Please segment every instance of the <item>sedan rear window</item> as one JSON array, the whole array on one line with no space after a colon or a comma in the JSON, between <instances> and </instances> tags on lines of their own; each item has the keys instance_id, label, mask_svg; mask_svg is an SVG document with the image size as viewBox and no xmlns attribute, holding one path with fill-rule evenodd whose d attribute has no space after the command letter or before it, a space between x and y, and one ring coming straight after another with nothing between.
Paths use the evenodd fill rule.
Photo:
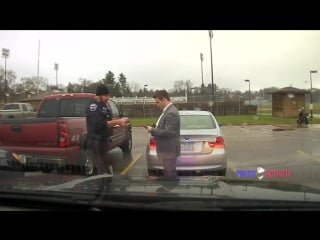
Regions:
<instances>
[{"instance_id":1,"label":"sedan rear window","mask_svg":"<svg viewBox=\"0 0 320 240\"><path fill-rule=\"evenodd\" d=\"M216 125L214 121L211 116L207 115L180 115L181 126L181 130L196 129L215 129L216 127Z\"/></svg>"}]
</instances>

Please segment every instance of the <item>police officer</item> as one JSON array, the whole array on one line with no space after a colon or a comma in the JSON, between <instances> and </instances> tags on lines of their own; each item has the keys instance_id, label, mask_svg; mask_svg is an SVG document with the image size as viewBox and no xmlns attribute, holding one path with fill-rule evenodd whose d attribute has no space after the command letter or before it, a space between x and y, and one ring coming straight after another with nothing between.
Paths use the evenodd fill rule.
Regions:
<instances>
[{"instance_id":1,"label":"police officer","mask_svg":"<svg viewBox=\"0 0 320 240\"><path fill-rule=\"evenodd\" d=\"M126 126L127 122L127 119L112 119L112 113L109 108L107 103L110 97L110 92L107 86L102 84L97 87L96 92L96 96L93 102L92 102L87 106L86 111L87 138L87 149L91 150L94 154L99 175L105 173L113 174L113 172L110 160L107 154L108 152L108 139L112 134L112 127L115 125Z\"/></svg>"}]
</instances>

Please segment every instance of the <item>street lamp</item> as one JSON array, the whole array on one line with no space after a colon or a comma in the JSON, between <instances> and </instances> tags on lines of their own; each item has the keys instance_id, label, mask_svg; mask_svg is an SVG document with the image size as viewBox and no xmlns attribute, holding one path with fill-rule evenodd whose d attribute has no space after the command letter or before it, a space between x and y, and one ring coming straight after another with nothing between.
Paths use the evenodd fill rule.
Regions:
<instances>
[{"instance_id":1,"label":"street lamp","mask_svg":"<svg viewBox=\"0 0 320 240\"><path fill-rule=\"evenodd\" d=\"M58 90L58 70L59 66L58 63L56 63L54 64L54 68L56 71L56 86Z\"/></svg>"},{"instance_id":2,"label":"street lamp","mask_svg":"<svg viewBox=\"0 0 320 240\"><path fill-rule=\"evenodd\" d=\"M212 95L212 99L213 101L214 90L213 75L213 69L212 54L212 47L211 40L213 37L213 31L211 30L209 30L210 46L211 63L211 81Z\"/></svg>"},{"instance_id":3,"label":"street lamp","mask_svg":"<svg viewBox=\"0 0 320 240\"><path fill-rule=\"evenodd\" d=\"M240 94L239 99L239 116L241 113L241 100L242 96Z\"/></svg>"},{"instance_id":4,"label":"street lamp","mask_svg":"<svg viewBox=\"0 0 320 240\"><path fill-rule=\"evenodd\" d=\"M245 80L244 81L249 83L249 105L251 105L251 100L250 93L250 80L247 79Z\"/></svg>"},{"instance_id":5,"label":"street lamp","mask_svg":"<svg viewBox=\"0 0 320 240\"><path fill-rule=\"evenodd\" d=\"M260 107L260 115L262 115L262 105L261 100L262 102L262 97L260 95L259 99Z\"/></svg>"},{"instance_id":6,"label":"street lamp","mask_svg":"<svg viewBox=\"0 0 320 240\"><path fill-rule=\"evenodd\" d=\"M195 94L194 89L195 91L196 87L194 87L190 88L190 89L193 95L193 108L195 111Z\"/></svg>"},{"instance_id":7,"label":"street lamp","mask_svg":"<svg viewBox=\"0 0 320 240\"><path fill-rule=\"evenodd\" d=\"M312 121L313 115L313 107L312 92L312 73L317 73L317 70L310 70L310 107L311 119Z\"/></svg>"},{"instance_id":8,"label":"street lamp","mask_svg":"<svg viewBox=\"0 0 320 240\"><path fill-rule=\"evenodd\" d=\"M201 91L202 89L201 93L203 94L204 83L203 80L203 64L202 66L203 59L203 55L204 54L200 53L201 67L201 74L202 80Z\"/></svg>"},{"instance_id":9,"label":"street lamp","mask_svg":"<svg viewBox=\"0 0 320 240\"><path fill-rule=\"evenodd\" d=\"M146 98L146 87L148 87L148 85L146 83L144 86L144 92Z\"/></svg>"},{"instance_id":10,"label":"street lamp","mask_svg":"<svg viewBox=\"0 0 320 240\"><path fill-rule=\"evenodd\" d=\"M143 113L145 119L145 107L146 93L146 87L149 85L145 84L144 87L144 94L145 94L143 102Z\"/></svg>"},{"instance_id":11,"label":"street lamp","mask_svg":"<svg viewBox=\"0 0 320 240\"><path fill-rule=\"evenodd\" d=\"M9 49L3 48L2 51L2 57L6 58L5 59L5 63L4 76L5 80L4 78L5 81L4 92L5 99L5 103L7 103L7 87L6 72L6 60L9 56Z\"/></svg>"}]
</instances>

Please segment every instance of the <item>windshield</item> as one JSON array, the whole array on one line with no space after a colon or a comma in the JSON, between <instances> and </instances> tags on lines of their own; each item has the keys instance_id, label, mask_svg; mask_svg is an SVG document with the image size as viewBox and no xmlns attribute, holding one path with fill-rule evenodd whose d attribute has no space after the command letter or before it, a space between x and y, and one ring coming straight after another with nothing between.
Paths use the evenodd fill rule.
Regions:
<instances>
[{"instance_id":1,"label":"windshield","mask_svg":"<svg viewBox=\"0 0 320 240\"><path fill-rule=\"evenodd\" d=\"M20 110L20 108L18 104L8 104L4 106L4 110Z\"/></svg>"},{"instance_id":2,"label":"windshield","mask_svg":"<svg viewBox=\"0 0 320 240\"><path fill-rule=\"evenodd\" d=\"M70 205L103 208L112 207L115 202L137 208L196 209L210 206L210 209L242 208L248 209L304 207L320 203L320 85L318 45L320 41L320 31L290 30L265 31L261 30L116 30L39 31L33 30L0 30L2 58L0 64L0 109L16 109L22 103L33 111L0 111L0 199L26 199L50 204L63 203Z\"/></svg>"}]
</instances>

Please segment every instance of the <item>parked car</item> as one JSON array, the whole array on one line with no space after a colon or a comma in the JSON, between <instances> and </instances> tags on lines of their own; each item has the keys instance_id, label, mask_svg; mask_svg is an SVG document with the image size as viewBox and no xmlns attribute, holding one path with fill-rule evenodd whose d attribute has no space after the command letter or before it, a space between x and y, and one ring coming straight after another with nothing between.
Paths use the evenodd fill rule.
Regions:
<instances>
[{"instance_id":1,"label":"parked car","mask_svg":"<svg viewBox=\"0 0 320 240\"><path fill-rule=\"evenodd\" d=\"M227 167L227 159L228 159L224 137L221 128L213 114L208 111L179 111L181 123L180 131L181 145L181 155L177 160L177 166L176 166L178 175L218 175L225 176ZM146 148L146 157L149 175L161 175L163 168L162 162L158 158L156 152L156 140L151 136Z\"/></svg>"},{"instance_id":2,"label":"parked car","mask_svg":"<svg viewBox=\"0 0 320 240\"><path fill-rule=\"evenodd\" d=\"M19 118L30 117L34 117L36 116L36 112L35 110L30 103L21 103L17 102L17 103L6 103L3 110L0 110L0 119L7 118Z\"/></svg>"}]
</instances>

